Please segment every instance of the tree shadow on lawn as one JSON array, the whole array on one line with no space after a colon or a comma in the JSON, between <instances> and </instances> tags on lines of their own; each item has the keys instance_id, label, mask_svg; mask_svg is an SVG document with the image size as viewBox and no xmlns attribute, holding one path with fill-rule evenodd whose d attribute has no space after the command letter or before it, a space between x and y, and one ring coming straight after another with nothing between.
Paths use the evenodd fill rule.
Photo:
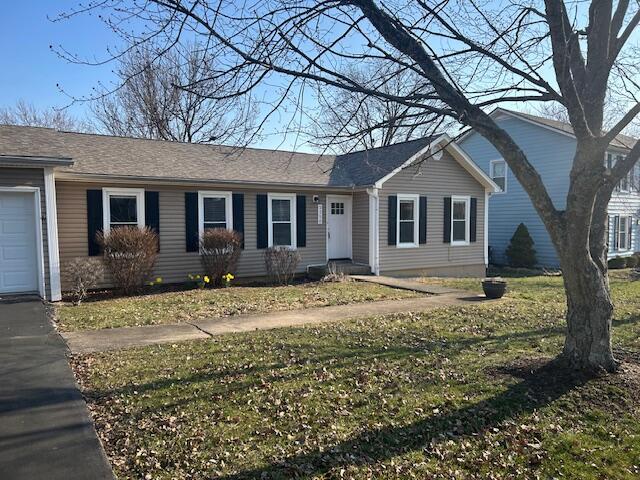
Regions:
<instances>
[{"instance_id":1,"label":"tree shadow on lawn","mask_svg":"<svg viewBox=\"0 0 640 480\"><path fill-rule=\"evenodd\" d=\"M509 350L509 342L530 341L536 338L557 335L564 331L564 327L545 327L537 329L498 335L467 336L460 338L446 338L422 339L411 345L397 345L393 347L378 345L369 347L349 348L348 344L337 350L311 355L300 355L296 363L289 363L282 361L266 364L255 364L248 368L215 369L216 365L212 364L213 371L207 368L186 376L162 378L145 383L129 383L116 388L102 389L85 389L82 394L94 401L120 395L142 394L152 391L162 390L177 385L187 386L209 382L220 384L226 394L254 388L260 384L260 374L279 371L295 366L315 365L318 369L326 366L335 369L349 368L357 364L365 364L375 361L392 361L419 354L438 354L450 359L473 348L494 345L499 349ZM267 382L290 381L310 374L312 369L303 370L280 375L276 373ZM235 386L221 381L238 376L253 377L252 381L240 382ZM298 344L290 348L304 350L304 346ZM321 347L309 343L308 348L313 347L316 351Z\"/></svg>"},{"instance_id":2,"label":"tree shadow on lawn","mask_svg":"<svg viewBox=\"0 0 640 480\"><path fill-rule=\"evenodd\" d=\"M386 461L393 457L424 449L447 440L479 435L504 421L532 411L549 404L573 389L587 383L593 376L580 375L566 369L555 360L540 359L497 369L489 374L507 375L521 379L496 396L459 409L431 416L411 424L397 427L392 426L364 431L351 439L326 449L320 449L304 454L291 456L261 467L217 478L232 480L249 478L272 479L300 478L325 475L337 468L345 468L351 466L364 466Z\"/></svg>"}]
</instances>

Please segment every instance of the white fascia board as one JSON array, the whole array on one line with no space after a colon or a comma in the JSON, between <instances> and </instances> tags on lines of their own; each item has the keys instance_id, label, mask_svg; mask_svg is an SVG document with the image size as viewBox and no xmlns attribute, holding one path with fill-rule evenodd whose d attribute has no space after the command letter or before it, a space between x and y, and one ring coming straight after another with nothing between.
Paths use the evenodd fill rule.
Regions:
<instances>
[{"instance_id":1,"label":"white fascia board","mask_svg":"<svg viewBox=\"0 0 640 480\"><path fill-rule=\"evenodd\" d=\"M443 134L435 140L410 157L407 161L379 180L374 184L375 188L381 188L385 182L401 171L407 168L424 155L431 150L440 145L444 147L464 169L468 171L475 179L485 187L485 190L492 192L497 192L501 190L483 170L478 167L472 160L458 145L449 135Z\"/></svg>"}]
</instances>

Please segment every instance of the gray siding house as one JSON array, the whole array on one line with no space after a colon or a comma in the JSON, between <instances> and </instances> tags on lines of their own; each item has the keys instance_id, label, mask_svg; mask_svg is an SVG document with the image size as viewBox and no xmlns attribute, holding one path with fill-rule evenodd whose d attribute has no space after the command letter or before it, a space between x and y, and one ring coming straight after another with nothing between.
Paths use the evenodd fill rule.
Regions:
<instances>
[{"instance_id":1,"label":"gray siding house","mask_svg":"<svg viewBox=\"0 0 640 480\"><path fill-rule=\"evenodd\" d=\"M207 228L225 227L243 233L244 246L236 273L239 280L265 276L263 250L271 246L294 248L301 254L300 273L334 259L349 259L375 273L484 276L487 260L487 197L499 187L446 135L340 156L309 154L272 150L178 143L56 131L43 128L0 126L0 294L35 292L48 299L59 300L69 284L61 274L63 264L75 258L101 255L95 234L123 225L148 226L159 233L160 249L154 273L168 283L179 283L201 270L197 238ZM111 286L107 275L102 286Z\"/></svg>"},{"instance_id":2,"label":"gray siding house","mask_svg":"<svg viewBox=\"0 0 640 480\"><path fill-rule=\"evenodd\" d=\"M558 267L559 263L556 252L543 224L524 189L516 179L494 147L478 133L471 131L461 137L458 144L473 159L475 163L501 187L501 191L491 196L489 203L489 243L493 262L500 264L507 263L505 251L519 223L523 222L528 228L534 240L540 266ZM565 208L569 184L569 175L576 147L576 141L569 124L536 116L497 108L491 115L502 128L508 132L522 149L540 174L557 209ZM628 256L640 250L640 190L639 185L640 171L637 167L616 189L609 205L609 257ZM635 143L635 139L620 135L611 145L604 162L615 162L618 156L624 156Z\"/></svg>"}]
</instances>

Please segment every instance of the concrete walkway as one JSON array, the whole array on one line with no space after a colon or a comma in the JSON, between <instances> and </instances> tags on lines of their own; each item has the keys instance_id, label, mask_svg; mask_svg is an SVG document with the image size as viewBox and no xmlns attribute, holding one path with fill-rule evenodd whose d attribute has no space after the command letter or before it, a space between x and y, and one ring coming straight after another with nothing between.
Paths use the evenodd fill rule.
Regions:
<instances>
[{"instance_id":1,"label":"concrete walkway","mask_svg":"<svg viewBox=\"0 0 640 480\"><path fill-rule=\"evenodd\" d=\"M34 300L20 303L0 303L0 477L4 479L21 480L45 479L49 480L78 479L114 479L111 469L104 453L66 357L66 346L48 320L42 302Z\"/></svg>"},{"instance_id":2,"label":"concrete walkway","mask_svg":"<svg viewBox=\"0 0 640 480\"><path fill-rule=\"evenodd\" d=\"M485 297L471 296L466 291L440 295L398 300L390 300L357 304L324 307L217 318L178 324L144 326L70 332L62 334L73 354L80 354L120 349L130 347L169 343L198 339L204 339L223 334L235 332L245 332L322 323L396 313L404 313L428 310L439 307L485 301Z\"/></svg>"},{"instance_id":3,"label":"concrete walkway","mask_svg":"<svg viewBox=\"0 0 640 480\"><path fill-rule=\"evenodd\" d=\"M399 289L414 291L433 295L454 294L461 294L462 291L443 286L425 284L414 280L384 276L360 275L350 275L350 278L359 281L377 284Z\"/></svg>"}]
</instances>

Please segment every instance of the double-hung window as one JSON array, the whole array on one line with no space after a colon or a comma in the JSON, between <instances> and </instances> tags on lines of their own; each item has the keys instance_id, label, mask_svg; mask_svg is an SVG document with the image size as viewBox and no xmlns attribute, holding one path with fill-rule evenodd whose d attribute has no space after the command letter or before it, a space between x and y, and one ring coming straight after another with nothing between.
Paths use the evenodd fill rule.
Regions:
<instances>
[{"instance_id":1,"label":"double-hung window","mask_svg":"<svg viewBox=\"0 0 640 480\"><path fill-rule=\"evenodd\" d=\"M278 246L296 248L296 198L295 194L274 194L268 194L268 210L269 230L268 234L269 246Z\"/></svg>"},{"instance_id":2,"label":"double-hung window","mask_svg":"<svg viewBox=\"0 0 640 480\"><path fill-rule=\"evenodd\" d=\"M397 197L397 243L398 247L410 248L418 246L418 235L419 231L418 226L418 205L419 195L406 195L399 194Z\"/></svg>"},{"instance_id":3,"label":"double-hung window","mask_svg":"<svg viewBox=\"0 0 640 480\"><path fill-rule=\"evenodd\" d=\"M109 233L111 229L123 227L137 227L141 228L145 226L144 189L118 188L103 188L103 232Z\"/></svg>"},{"instance_id":4,"label":"double-hung window","mask_svg":"<svg viewBox=\"0 0 640 480\"><path fill-rule=\"evenodd\" d=\"M201 191L198 193L199 207L199 234L202 235L206 230L219 228L226 229L232 229L233 224L232 217L232 194L229 192Z\"/></svg>"},{"instance_id":5,"label":"double-hung window","mask_svg":"<svg viewBox=\"0 0 640 480\"><path fill-rule=\"evenodd\" d=\"M619 216L618 219L618 229L617 233L618 245L618 251L627 251L631 249L631 239L632 233L633 217L627 216Z\"/></svg>"},{"instance_id":6,"label":"double-hung window","mask_svg":"<svg viewBox=\"0 0 640 480\"><path fill-rule=\"evenodd\" d=\"M470 197L452 196L451 221L451 245L468 245L470 238Z\"/></svg>"},{"instance_id":7,"label":"double-hung window","mask_svg":"<svg viewBox=\"0 0 640 480\"><path fill-rule=\"evenodd\" d=\"M495 160L490 163L490 175L492 179L500 188L500 193L505 193L507 188L506 181L506 175L507 169L505 160Z\"/></svg>"}]
</instances>

